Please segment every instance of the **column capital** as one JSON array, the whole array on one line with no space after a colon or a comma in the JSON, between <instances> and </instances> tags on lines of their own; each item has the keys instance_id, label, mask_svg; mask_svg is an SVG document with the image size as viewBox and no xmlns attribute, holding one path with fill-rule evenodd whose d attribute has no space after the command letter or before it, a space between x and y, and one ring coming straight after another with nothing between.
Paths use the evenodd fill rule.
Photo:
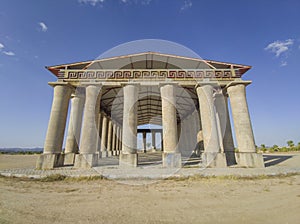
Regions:
<instances>
[{"instance_id":1,"label":"column capital","mask_svg":"<svg viewBox=\"0 0 300 224\"><path fill-rule=\"evenodd\" d=\"M158 88L165 86L166 85L170 85L177 86L180 84L178 82L166 81L164 82L159 82L158 86L160 87Z\"/></svg>"},{"instance_id":2,"label":"column capital","mask_svg":"<svg viewBox=\"0 0 300 224\"><path fill-rule=\"evenodd\" d=\"M108 117L107 116L107 115L104 111L100 111L101 115Z\"/></svg>"},{"instance_id":3,"label":"column capital","mask_svg":"<svg viewBox=\"0 0 300 224\"><path fill-rule=\"evenodd\" d=\"M76 91L71 94L71 98L79 98L84 99L85 97L85 91L83 90L78 90L77 88L74 90Z\"/></svg>"},{"instance_id":4,"label":"column capital","mask_svg":"<svg viewBox=\"0 0 300 224\"><path fill-rule=\"evenodd\" d=\"M102 87L103 85L103 83L101 82L89 81L91 82L80 82L80 85L77 87L84 87L93 86L97 86Z\"/></svg>"},{"instance_id":5,"label":"column capital","mask_svg":"<svg viewBox=\"0 0 300 224\"><path fill-rule=\"evenodd\" d=\"M48 82L48 86L49 85L53 87L58 86L64 86L68 87L72 89L75 89L74 86L73 86L68 82L58 81L56 82Z\"/></svg>"},{"instance_id":6,"label":"column capital","mask_svg":"<svg viewBox=\"0 0 300 224\"><path fill-rule=\"evenodd\" d=\"M195 89L198 89L196 88L204 86L208 85L213 87L217 86L221 86L219 84L219 82L215 81L204 80L200 82L197 82L196 86L195 84Z\"/></svg>"},{"instance_id":7,"label":"column capital","mask_svg":"<svg viewBox=\"0 0 300 224\"><path fill-rule=\"evenodd\" d=\"M120 84L122 88L123 87L130 86L130 85L138 87L142 84L135 82L129 82L127 83L122 83Z\"/></svg>"},{"instance_id":8,"label":"column capital","mask_svg":"<svg viewBox=\"0 0 300 224\"><path fill-rule=\"evenodd\" d=\"M247 81L233 81L227 84L224 89L228 90L226 89L229 87L238 85L242 85L246 86L252 83L253 82L249 80Z\"/></svg>"}]
</instances>

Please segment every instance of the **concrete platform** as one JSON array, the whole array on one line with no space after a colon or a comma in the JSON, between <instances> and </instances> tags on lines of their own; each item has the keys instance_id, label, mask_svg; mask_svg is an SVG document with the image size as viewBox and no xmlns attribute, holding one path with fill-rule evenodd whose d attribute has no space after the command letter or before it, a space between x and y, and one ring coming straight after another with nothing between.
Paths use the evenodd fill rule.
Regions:
<instances>
[{"instance_id":1,"label":"concrete platform","mask_svg":"<svg viewBox=\"0 0 300 224\"><path fill-rule=\"evenodd\" d=\"M101 176L109 179L125 181L136 180L159 180L167 178L183 178L195 176L209 177L220 176L250 177L283 175L292 174L300 174L300 153L295 153L291 154L265 154L264 157L265 168L240 168L235 166L223 168L210 168L200 167L197 158L183 158L183 168L163 168L161 161L158 161L157 155L153 154L148 157L145 155L139 155L139 166L130 168L120 168L118 165L118 157L114 156L109 158L104 158L100 159L97 167L87 169L75 168L69 166L56 168L49 170L36 170L33 163L32 168L10 169L0 170L0 175L15 177L42 178L52 175L58 174L71 177L78 177Z\"/></svg>"}]
</instances>

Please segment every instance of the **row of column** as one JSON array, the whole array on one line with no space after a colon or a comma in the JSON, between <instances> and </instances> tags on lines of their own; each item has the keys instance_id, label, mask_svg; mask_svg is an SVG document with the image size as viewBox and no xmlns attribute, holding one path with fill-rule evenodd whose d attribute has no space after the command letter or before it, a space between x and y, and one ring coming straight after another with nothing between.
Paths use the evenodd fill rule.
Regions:
<instances>
[{"instance_id":1,"label":"row of column","mask_svg":"<svg viewBox=\"0 0 300 224\"><path fill-rule=\"evenodd\" d=\"M100 113L101 85L89 85L84 88L77 88L76 91L69 84L59 83L53 86L54 92L52 107L50 117L44 148L43 156L37 161L37 168L51 168L65 164L76 164L75 155L80 151L81 158L78 156L78 166L94 166L99 156L104 157L114 155L118 155L121 148L121 144L122 128L103 113ZM66 123L68 111L69 101L71 101L71 107L68 130L64 158L62 158L62 148ZM79 142L80 144L80 149L79 151Z\"/></svg>"},{"instance_id":2,"label":"row of column","mask_svg":"<svg viewBox=\"0 0 300 224\"><path fill-rule=\"evenodd\" d=\"M206 152L221 152L225 150L228 151L233 151L234 147L228 109L228 97L221 92L217 92L212 85L197 86L197 92L199 101L201 121L204 141L204 147ZM245 87L244 83L227 87L227 92L229 96L230 100L232 115L238 148L240 152L255 152L255 146L252 128L246 98ZM218 120L226 120L226 125L224 139L222 143L219 137L220 135ZM223 114L220 110L220 105L225 105L225 110ZM225 119L220 118L226 115ZM224 100L224 103L219 101Z\"/></svg>"},{"instance_id":3,"label":"row of column","mask_svg":"<svg viewBox=\"0 0 300 224\"><path fill-rule=\"evenodd\" d=\"M54 96L48 129L44 149L44 154L54 154L58 156L61 153L68 109L69 99L71 98L72 103L68 134L65 153L78 153L80 140L80 156L78 156L78 166L94 166L97 159L97 150L103 158L114 151L122 150L120 157L120 165L137 166L137 105L139 88L139 84L129 84L123 87L124 97L123 122L122 129L110 120L104 113L100 113L101 89L101 85L87 85L85 88L85 100L83 92L79 91L71 96L72 91L72 87L66 84L58 84L54 86ZM225 137L225 141L220 140L220 133L218 121L221 116L226 116L229 123L228 107L225 114L218 113L218 98L216 95L215 89L210 83L196 87L197 94L198 94L205 152L210 153L220 152L225 149L233 152L234 149L230 125L230 123L226 124ZM167 83L160 86L162 109L163 141L163 166L168 167L177 167L181 166L181 156L178 150L178 136L176 110L176 88L175 84ZM238 84L227 87L227 92L230 98L232 114L239 152L255 152L255 144L247 104L244 84ZM227 97L225 97L224 105L227 105ZM60 159L54 158L56 163ZM122 141L116 141L122 137ZM82 134L80 139L80 129ZM82 111L84 115L82 120Z\"/></svg>"},{"instance_id":4,"label":"row of column","mask_svg":"<svg viewBox=\"0 0 300 224\"><path fill-rule=\"evenodd\" d=\"M199 102L202 127L203 139L205 152L202 156L202 158L204 165L215 167L224 167L236 164L243 167L264 167L264 162L261 154L257 154L255 145L253 132L247 103L245 87L247 83L236 82L238 83L232 83L221 91L210 84L202 85L197 87L197 91ZM236 141L237 141L238 152L235 152L229 115L228 108L228 96L230 101L232 115ZM222 125L220 121L226 121Z\"/></svg>"},{"instance_id":5,"label":"row of column","mask_svg":"<svg viewBox=\"0 0 300 224\"><path fill-rule=\"evenodd\" d=\"M152 149L156 149L156 133L160 133L161 136L162 134L162 132L157 130L151 130L151 132L147 131L140 131L137 133L142 133L143 145L143 149L145 152L147 148L146 143L146 141L147 133L151 133L151 145ZM161 143L161 149L163 152L163 147ZM161 138L162 140L162 135Z\"/></svg>"},{"instance_id":6,"label":"row of column","mask_svg":"<svg viewBox=\"0 0 300 224\"><path fill-rule=\"evenodd\" d=\"M121 129L120 125L115 122L109 117L104 113L102 112L103 113L99 113L98 124L99 135L97 147L97 152L99 153L99 157L105 157L114 155L118 155L120 150L121 150Z\"/></svg>"},{"instance_id":7,"label":"row of column","mask_svg":"<svg viewBox=\"0 0 300 224\"><path fill-rule=\"evenodd\" d=\"M181 167L181 155L178 150L177 116L176 115L176 92L175 88L173 84L162 84L160 88L162 107L162 115L163 137L163 148L164 150L162 155L163 165L165 167ZM137 106L139 85L135 84L131 84L127 85L123 88L124 94L124 100L123 123L123 138L122 153L120 156L120 166L137 166L137 138L136 140L137 132Z\"/></svg>"}]
</instances>

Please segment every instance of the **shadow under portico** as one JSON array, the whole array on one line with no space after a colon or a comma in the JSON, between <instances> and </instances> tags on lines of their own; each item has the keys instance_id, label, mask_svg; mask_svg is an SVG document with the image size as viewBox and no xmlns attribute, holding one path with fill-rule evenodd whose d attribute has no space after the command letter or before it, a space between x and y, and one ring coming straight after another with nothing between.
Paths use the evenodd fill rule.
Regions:
<instances>
[{"instance_id":1,"label":"shadow under portico","mask_svg":"<svg viewBox=\"0 0 300 224\"><path fill-rule=\"evenodd\" d=\"M264 155L263 157L264 159L265 167L268 167L277 165L284 162L284 161L288 161L287 160L292 158L294 156L290 155Z\"/></svg>"},{"instance_id":2,"label":"shadow under portico","mask_svg":"<svg viewBox=\"0 0 300 224\"><path fill-rule=\"evenodd\" d=\"M152 152L142 153L144 152L138 153L138 167L143 167L152 166L150 167L157 166L162 166L162 153L163 152L160 151L156 152ZM199 167L201 161L200 157L192 155L193 156L187 157L189 156L183 156L182 159L182 167ZM100 158L98 162L98 166L102 167L105 166L118 166L119 164L119 157L117 156L114 156L110 157Z\"/></svg>"}]
</instances>

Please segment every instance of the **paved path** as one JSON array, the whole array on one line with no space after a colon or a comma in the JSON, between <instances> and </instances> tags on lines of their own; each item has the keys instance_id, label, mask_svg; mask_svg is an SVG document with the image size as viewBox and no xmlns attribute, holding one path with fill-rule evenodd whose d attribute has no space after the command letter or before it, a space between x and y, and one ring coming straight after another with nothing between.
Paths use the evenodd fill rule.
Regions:
<instances>
[{"instance_id":1,"label":"paved path","mask_svg":"<svg viewBox=\"0 0 300 224\"><path fill-rule=\"evenodd\" d=\"M282 175L294 173L300 174L300 153L268 154L264 154L265 164L266 168L238 168L234 167L224 168L205 168L199 167L199 158L183 158L183 168L179 169L170 169L162 168L160 154L156 153L148 154L139 154L139 167L135 168L120 169L118 166L118 157L114 157L104 158L99 161L99 166L89 169L78 169L71 167L66 167L56 168L52 170L35 170L33 164L32 168L22 168L16 169L12 168L3 170L0 170L0 174L4 176L26 177L33 178L41 178L56 174L73 177L88 176L103 176L110 179L126 180L135 179L149 179L147 180L164 179L170 177L188 177L196 175L203 176L227 176L250 177L265 175L269 176L276 175Z\"/></svg>"}]
</instances>

